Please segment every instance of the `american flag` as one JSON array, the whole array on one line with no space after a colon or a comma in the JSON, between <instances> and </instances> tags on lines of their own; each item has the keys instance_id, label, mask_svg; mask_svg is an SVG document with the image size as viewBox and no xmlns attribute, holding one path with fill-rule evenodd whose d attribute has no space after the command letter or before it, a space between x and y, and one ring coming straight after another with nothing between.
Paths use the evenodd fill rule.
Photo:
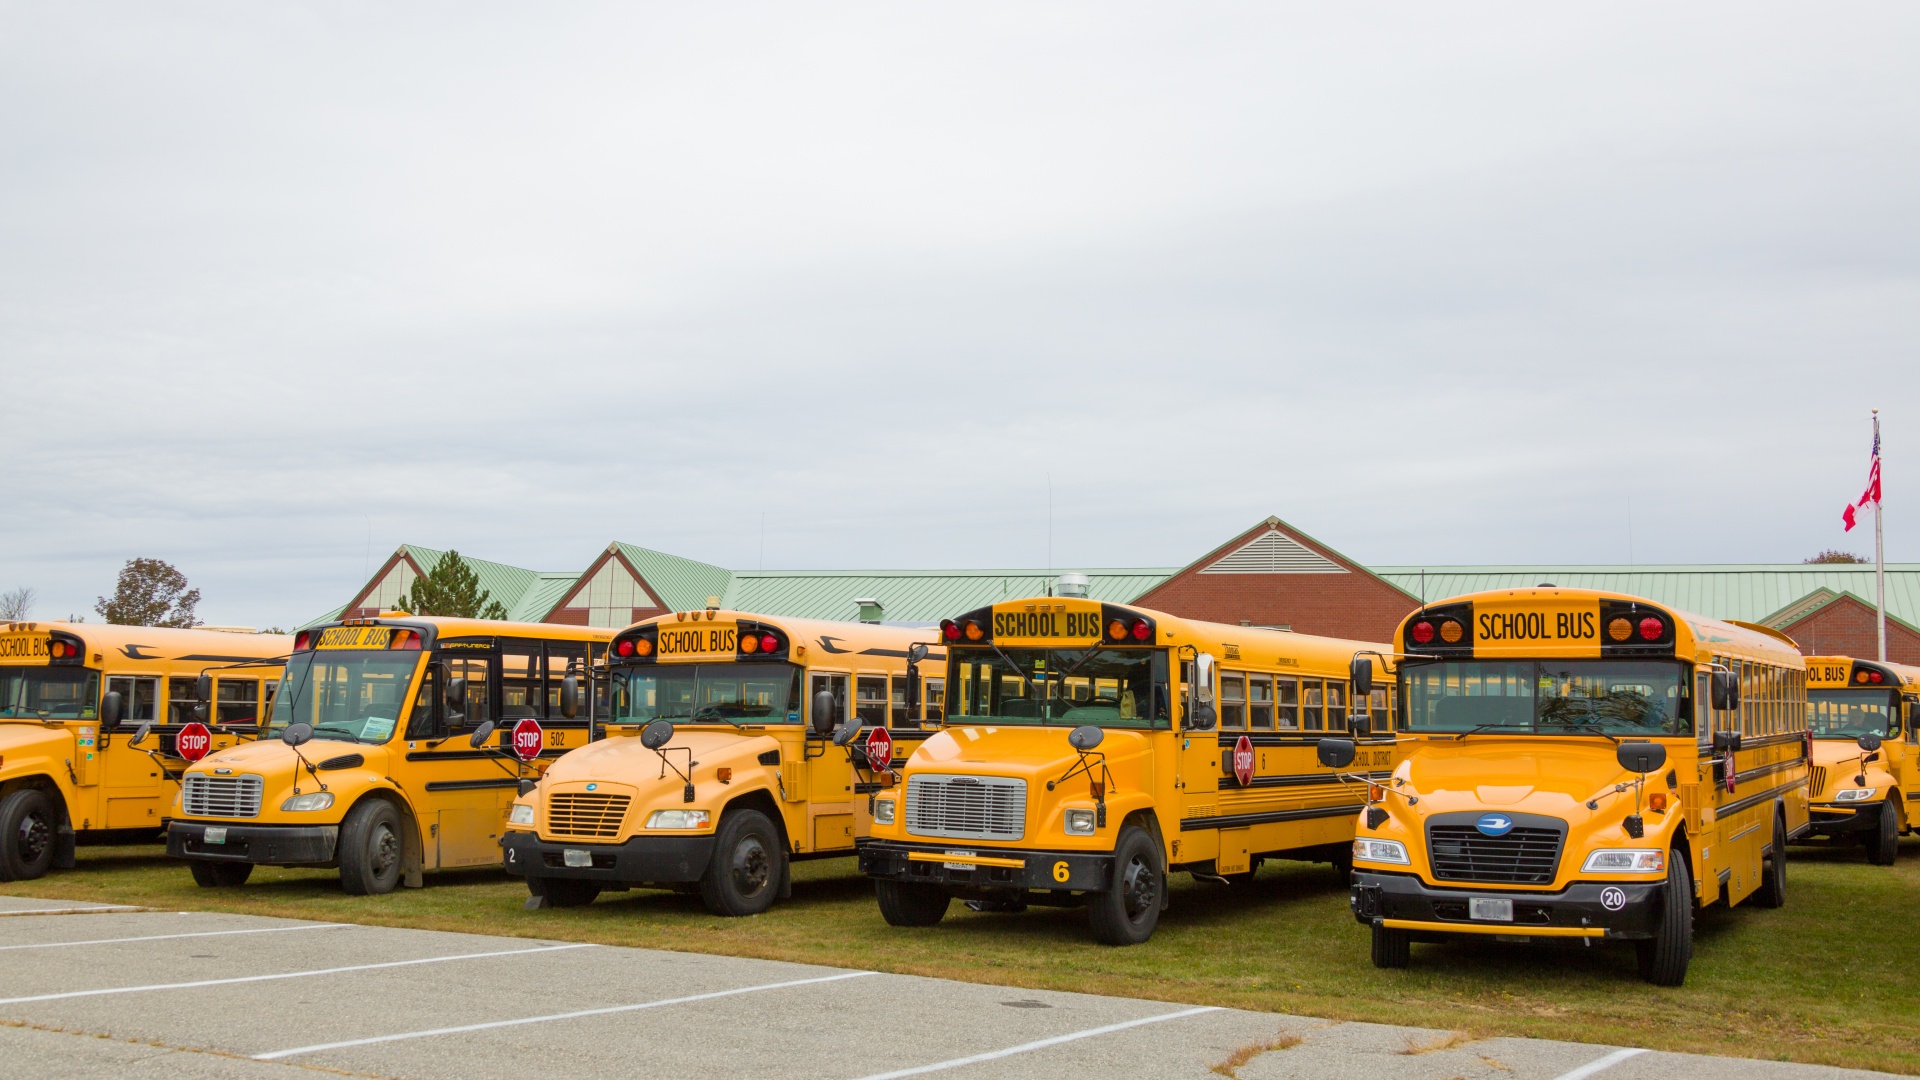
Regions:
<instances>
[{"instance_id":1,"label":"american flag","mask_svg":"<svg viewBox=\"0 0 1920 1080\"><path fill-rule=\"evenodd\" d=\"M1848 506L1843 512L1844 531L1849 531L1856 525L1856 511L1872 505L1877 513L1881 498L1881 470L1880 437L1876 420L1870 463L1869 478L1865 492L1857 502Z\"/></svg>"}]
</instances>

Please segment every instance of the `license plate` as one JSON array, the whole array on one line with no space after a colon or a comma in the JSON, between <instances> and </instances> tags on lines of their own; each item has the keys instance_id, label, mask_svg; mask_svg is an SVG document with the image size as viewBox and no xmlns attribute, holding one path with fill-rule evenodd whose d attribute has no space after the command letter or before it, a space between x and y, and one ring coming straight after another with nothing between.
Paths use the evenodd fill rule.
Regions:
<instances>
[{"instance_id":1,"label":"license plate","mask_svg":"<svg viewBox=\"0 0 1920 1080\"><path fill-rule=\"evenodd\" d=\"M563 854L564 866L576 868L588 868L592 866L592 855L589 851L574 849L564 849Z\"/></svg>"},{"instance_id":2,"label":"license plate","mask_svg":"<svg viewBox=\"0 0 1920 1080\"><path fill-rule=\"evenodd\" d=\"M224 827L209 827L204 830L203 843L210 844L222 844L226 842L228 829Z\"/></svg>"},{"instance_id":3,"label":"license plate","mask_svg":"<svg viewBox=\"0 0 1920 1080\"><path fill-rule=\"evenodd\" d=\"M942 862L942 868L956 870L972 870L976 868L974 864L965 862ZM965 851L950 851L945 853L950 856L973 856L975 852Z\"/></svg>"},{"instance_id":4,"label":"license plate","mask_svg":"<svg viewBox=\"0 0 1920 1080\"><path fill-rule=\"evenodd\" d=\"M1470 898L1470 917L1475 920L1513 922L1512 900L1508 899Z\"/></svg>"}]
</instances>

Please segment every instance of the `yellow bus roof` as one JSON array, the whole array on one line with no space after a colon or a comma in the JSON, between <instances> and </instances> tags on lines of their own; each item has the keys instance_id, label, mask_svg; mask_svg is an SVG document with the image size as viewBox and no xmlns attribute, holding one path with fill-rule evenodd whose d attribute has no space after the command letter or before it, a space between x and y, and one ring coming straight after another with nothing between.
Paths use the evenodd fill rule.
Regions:
<instances>
[{"instance_id":1,"label":"yellow bus roof","mask_svg":"<svg viewBox=\"0 0 1920 1080\"><path fill-rule=\"evenodd\" d=\"M1775 663L1790 668L1801 668L1805 661L1791 637L1771 628L1708 617L1627 594L1575 588L1538 587L1527 589L1492 590L1431 601L1408 615L1395 631L1395 646L1404 656L1493 655L1600 658L1617 644L1623 654L1672 656L1697 661L1722 656ZM1463 610L1471 610L1477 623L1469 627L1470 644L1455 651L1442 644L1409 644L1409 629L1424 620L1430 622L1456 616ZM1648 646L1632 635L1638 628L1634 620L1642 614L1663 614L1668 625L1663 640ZM1629 615L1628 638L1610 641L1617 618Z\"/></svg>"},{"instance_id":2,"label":"yellow bus roof","mask_svg":"<svg viewBox=\"0 0 1920 1080\"><path fill-rule=\"evenodd\" d=\"M793 657L811 664L820 664L824 657L845 656L850 660L857 656L886 658L884 662L905 663L907 647L915 643L928 645L930 660L945 659L937 627L902 627L871 623L849 622L770 615L727 609L708 609L698 611L667 613L637 621L621 631L650 626L670 627L683 624L756 622L784 632L790 641L819 651L817 655ZM710 660L726 660L725 656L711 656Z\"/></svg>"},{"instance_id":3,"label":"yellow bus roof","mask_svg":"<svg viewBox=\"0 0 1920 1080\"><path fill-rule=\"evenodd\" d=\"M1810 689L1869 688L1888 685L1912 689L1920 688L1920 667L1887 662L1867 660L1838 654L1806 657ZM1878 684L1871 681L1870 674L1877 671L1884 677Z\"/></svg>"},{"instance_id":4,"label":"yellow bus roof","mask_svg":"<svg viewBox=\"0 0 1920 1080\"><path fill-rule=\"evenodd\" d=\"M84 665L94 668L131 661L183 660L193 662L236 662L283 657L291 650L294 639L290 635L246 633L218 630L132 626L113 624L58 621L16 621L0 623L0 639L50 639L52 632L80 640L85 646ZM36 657L0 647L0 664L46 664L44 647Z\"/></svg>"},{"instance_id":5,"label":"yellow bus roof","mask_svg":"<svg viewBox=\"0 0 1920 1080\"><path fill-rule=\"evenodd\" d=\"M468 618L414 615L399 611L382 611L378 616L339 620L317 624L307 629L317 635L320 630L336 626L391 626L432 627L440 638L475 636L539 638L580 641L609 641L617 631L612 628L546 623L514 622Z\"/></svg>"}]
</instances>

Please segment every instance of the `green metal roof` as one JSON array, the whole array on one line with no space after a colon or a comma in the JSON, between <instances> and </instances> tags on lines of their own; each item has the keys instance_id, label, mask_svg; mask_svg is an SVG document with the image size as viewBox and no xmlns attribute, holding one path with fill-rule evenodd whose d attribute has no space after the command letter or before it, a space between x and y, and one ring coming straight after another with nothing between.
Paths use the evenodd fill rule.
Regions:
<instances>
[{"instance_id":1,"label":"green metal roof","mask_svg":"<svg viewBox=\"0 0 1920 1080\"><path fill-rule=\"evenodd\" d=\"M721 605L735 610L810 618L850 620L856 616L855 598L879 598L887 623L931 623L1002 600L1045 594L1064 570L1010 569L1005 570L773 571L735 572ZM1124 604L1165 580L1171 569L1087 569L1090 598Z\"/></svg>"},{"instance_id":2,"label":"green metal roof","mask_svg":"<svg viewBox=\"0 0 1920 1080\"><path fill-rule=\"evenodd\" d=\"M725 597L734 572L720 567L617 541L615 546L640 574L659 600L670 610L685 611L706 608L708 597Z\"/></svg>"},{"instance_id":3,"label":"green metal roof","mask_svg":"<svg viewBox=\"0 0 1920 1080\"><path fill-rule=\"evenodd\" d=\"M1870 607L1875 595L1872 564L1788 564L1558 566L1554 565L1374 567L1374 572L1415 596L1431 600L1487 590L1531 587L1544 583L1625 593L1711 617L1760 623L1820 588L1864 598ZM1920 622L1920 564L1906 563L1886 566L1886 593L1888 613L1909 622Z\"/></svg>"}]
</instances>

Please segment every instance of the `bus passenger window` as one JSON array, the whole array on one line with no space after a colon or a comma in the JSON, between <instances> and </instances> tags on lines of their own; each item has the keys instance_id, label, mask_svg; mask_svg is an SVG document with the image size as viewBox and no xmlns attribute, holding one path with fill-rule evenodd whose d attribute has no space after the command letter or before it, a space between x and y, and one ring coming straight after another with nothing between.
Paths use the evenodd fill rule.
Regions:
<instances>
[{"instance_id":1,"label":"bus passenger window","mask_svg":"<svg viewBox=\"0 0 1920 1080\"><path fill-rule=\"evenodd\" d=\"M540 707L541 688L538 684L540 658L535 645L531 653L523 646L508 646L501 649L501 717L503 721L513 721L524 718L541 718L543 711Z\"/></svg>"},{"instance_id":2,"label":"bus passenger window","mask_svg":"<svg viewBox=\"0 0 1920 1080\"><path fill-rule=\"evenodd\" d=\"M1279 730L1292 731L1300 729L1300 713L1298 680L1287 677L1280 677L1276 680L1276 711Z\"/></svg>"},{"instance_id":3,"label":"bus passenger window","mask_svg":"<svg viewBox=\"0 0 1920 1080\"><path fill-rule=\"evenodd\" d=\"M830 693L834 701L834 713L831 719L831 727L838 727L847 717L847 706L848 700L847 687L848 677L843 674L815 674L811 677L807 705L809 722L812 722L813 698L823 691Z\"/></svg>"},{"instance_id":4,"label":"bus passenger window","mask_svg":"<svg viewBox=\"0 0 1920 1080\"><path fill-rule=\"evenodd\" d=\"M251 679L232 679L222 678L216 682L216 722L222 724L237 724L250 725L258 722L258 707L259 681Z\"/></svg>"},{"instance_id":5,"label":"bus passenger window","mask_svg":"<svg viewBox=\"0 0 1920 1080\"><path fill-rule=\"evenodd\" d=\"M906 695L907 685L904 677L889 677L890 691L889 726L894 727L903 726L911 722L907 709Z\"/></svg>"},{"instance_id":6,"label":"bus passenger window","mask_svg":"<svg viewBox=\"0 0 1920 1080\"><path fill-rule=\"evenodd\" d=\"M156 704L159 678L118 676L108 678L108 691L121 693L123 701L123 715L119 726L129 728L137 727L141 722L157 720Z\"/></svg>"},{"instance_id":7,"label":"bus passenger window","mask_svg":"<svg viewBox=\"0 0 1920 1080\"><path fill-rule=\"evenodd\" d=\"M1220 694L1220 727L1224 730L1244 730L1246 726L1245 677L1237 673L1222 675Z\"/></svg>"},{"instance_id":8,"label":"bus passenger window","mask_svg":"<svg viewBox=\"0 0 1920 1080\"><path fill-rule=\"evenodd\" d=\"M1327 725L1329 730L1344 730L1346 726L1346 712L1345 708L1346 684L1329 682L1326 685L1326 707Z\"/></svg>"},{"instance_id":9,"label":"bus passenger window","mask_svg":"<svg viewBox=\"0 0 1920 1080\"><path fill-rule=\"evenodd\" d=\"M1250 676L1248 705L1249 727L1255 730L1273 730L1274 723L1272 679L1267 676Z\"/></svg>"},{"instance_id":10,"label":"bus passenger window","mask_svg":"<svg viewBox=\"0 0 1920 1080\"><path fill-rule=\"evenodd\" d=\"M1387 731L1392 729L1392 720L1388 705L1388 692L1385 688L1377 687L1370 692L1367 707L1371 722L1371 726L1374 731Z\"/></svg>"},{"instance_id":11,"label":"bus passenger window","mask_svg":"<svg viewBox=\"0 0 1920 1080\"><path fill-rule=\"evenodd\" d=\"M942 721L945 715L945 678L925 678L923 682L924 719L928 721Z\"/></svg>"},{"instance_id":12,"label":"bus passenger window","mask_svg":"<svg viewBox=\"0 0 1920 1080\"><path fill-rule=\"evenodd\" d=\"M1304 695L1303 718L1305 730L1324 730L1324 715L1322 693L1322 683L1318 680L1304 680Z\"/></svg>"},{"instance_id":13,"label":"bus passenger window","mask_svg":"<svg viewBox=\"0 0 1920 1080\"><path fill-rule=\"evenodd\" d=\"M491 699L488 686L490 667L488 660L474 659L449 659L446 663L450 679L465 678L465 701L462 720L450 721L452 727L459 729L470 729L489 719Z\"/></svg>"},{"instance_id":14,"label":"bus passenger window","mask_svg":"<svg viewBox=\"0 0 1920 1080\"><path fill-rule=\"evenodd\" d=\"M887 676L862 676L856 679L856 714L863 726L885 726L887 722Z\"/></svg>"},{"instance_id":15,"label":"bus passenger window","mask_svg":"<svg viewBox=\"0 0 1920 1080\"><path fill-rule=\"evenodd\" d=\"M183 677L169 677L168 682L168 717L166 723L173 725L185 724L195 721L194 709L198 703L195 697L197 678Z\"/></svg>"}]
</instances>

